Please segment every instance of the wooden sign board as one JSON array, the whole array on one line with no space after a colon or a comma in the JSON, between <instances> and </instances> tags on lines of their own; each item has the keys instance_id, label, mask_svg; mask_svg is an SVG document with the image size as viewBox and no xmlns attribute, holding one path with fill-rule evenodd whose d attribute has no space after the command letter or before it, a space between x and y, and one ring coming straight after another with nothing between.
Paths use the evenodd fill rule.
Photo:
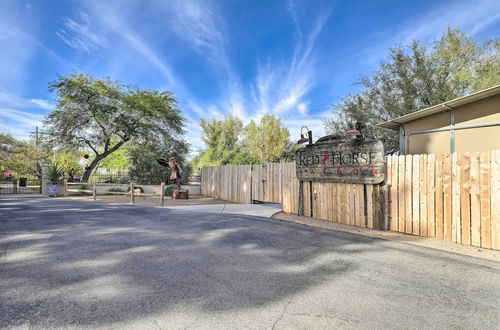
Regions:
<instances>
[{"instance_id":1,"label":"wooden sign board","mask_svg":"<svg viewBox=\"0 0 500 330\"><path fill-rule=\"evenodd\" d=\"M328 140L310 145L298 150L295 155L296 171L299 181L321 181L366 184L378 184L384 182L385 174L384 149L381 141L372 139L357 138L350 140Z\"/></svg>"}]
</instances>

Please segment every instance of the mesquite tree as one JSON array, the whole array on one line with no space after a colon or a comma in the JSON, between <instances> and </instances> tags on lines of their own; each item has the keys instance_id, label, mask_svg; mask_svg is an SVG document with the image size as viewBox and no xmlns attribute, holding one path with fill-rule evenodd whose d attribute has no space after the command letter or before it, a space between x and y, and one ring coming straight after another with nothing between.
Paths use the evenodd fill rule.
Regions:
<instances>
[{"instance_id":1,"label":"mesquite tree","mask_svg":"<svg viewBox=\"0 0 500 330\"><path fill-rule=\"evenodd\" d=\"M366 123L368 127L364 131L365 135L381 139L387 151L394 151L399 148L398 135L395 131L375 128L374 125L477 91L500 84L500 39L488 40L482 43L470 37L460 30L448 28L439 39L428 48L416 40L407 47L398 46L389 51L388 59L368 77L364 77L358 82L363 88L354 94L348 95L333 105L333 117L324 121L328 133L342 132L354 126L356 122Z\"/></svg>"},{"instance_id":2,"label":"mesquite tree","mask_svg":"<svg viewBox=\"0 0 500 330\"><path fill-rule=\"evenodd\" d=\"M87 182L92 171L101 161L131 140L139 142L165 139L182 140L185 120L177 106L177 101L170 92L159 92L126 85L106 79L97 79L87 74L72 74L61 77L51 84L49 90L57 92L57 109L47 116L45 122L55 143L67 147L85 148L90 150L93 154L82 178L82 182Z\"/></svg>"}]
</instances>

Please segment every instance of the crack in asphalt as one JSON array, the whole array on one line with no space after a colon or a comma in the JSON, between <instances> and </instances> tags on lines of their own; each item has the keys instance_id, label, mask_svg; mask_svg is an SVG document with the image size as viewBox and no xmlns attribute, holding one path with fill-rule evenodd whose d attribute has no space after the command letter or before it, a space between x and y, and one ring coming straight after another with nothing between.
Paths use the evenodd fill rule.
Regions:
<instances>
[{"instance_id":1,"label":"crack in asphalt","mask_svg":"<svg viewBox=\"0 0 500 330\"><path fill-rule=\"evenodd\" d=\"M291 303L294 297L293 295L285 305L282 311L277 319L274 323L271 329L274 330L278 322L283 318L285 313L286 313L288 307Z\"/></svg>"}]
</instances>

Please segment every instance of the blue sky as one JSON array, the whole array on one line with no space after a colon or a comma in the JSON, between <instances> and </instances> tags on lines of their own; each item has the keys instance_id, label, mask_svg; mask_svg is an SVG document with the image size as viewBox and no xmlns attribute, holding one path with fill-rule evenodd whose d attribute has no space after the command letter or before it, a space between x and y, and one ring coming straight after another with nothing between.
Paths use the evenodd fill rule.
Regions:
<instances>
[{"instance_id":1,"label":"blue sky","mask_svg":"<svg viewBox=\"0 0 500 330\"><path fill-rule=\"evenodd\" d=\"M173 91L188 121L186 137L194 149L201 148L199 118L222 118L226 114L235 114L245 122L267 113L273 113L281 117L293 136L298 136L301 125L308 125L317 137L324 135L322 119L332 116L331 104L360 87L353 85L361 75L368 74L377 67L391 46L408 43L411 39L418 39L428 44L439 36L447 26L459 27L480 40L500 36L500 1L351 1L289 0L147 1L20 1L0 0L0 132L8 132L19 138L26 138L54 106L54 95L48 91L48 84L60 75L76 72L86 72L99 77L106 77L147 88Z\"/></svg>"}]
</instances>

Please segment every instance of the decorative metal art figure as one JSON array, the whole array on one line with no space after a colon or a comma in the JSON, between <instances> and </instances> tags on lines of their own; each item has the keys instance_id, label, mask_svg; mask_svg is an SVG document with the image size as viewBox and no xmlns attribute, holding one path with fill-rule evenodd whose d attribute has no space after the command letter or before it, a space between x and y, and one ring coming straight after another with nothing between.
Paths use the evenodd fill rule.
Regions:
<instances>
[{"instance_id":1,"label":"decorative metal art figure","mask_svg":"<svg viewBox=\"0 0 500 330\"><path fill-rule=\"evenodd\" d=\"M175 181L178 190L182 189L181 188L181 181L183 173L183 171L181 167L176 162L174 157L171 157L168 161L164 159L157 159L157 162L161 165L166 167L170 169L171 171L170 179Z\"/></svg>"}]
</instances>

